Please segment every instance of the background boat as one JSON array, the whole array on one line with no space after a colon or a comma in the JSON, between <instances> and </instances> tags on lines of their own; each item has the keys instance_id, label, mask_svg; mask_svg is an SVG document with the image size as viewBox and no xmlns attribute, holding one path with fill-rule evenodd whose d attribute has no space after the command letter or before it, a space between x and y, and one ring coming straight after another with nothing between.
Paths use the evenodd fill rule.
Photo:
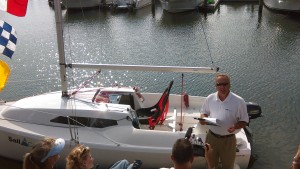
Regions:
<instances>
[{"instance_id":1,"label":"background boat","mask_svg":"<svg viewBox=\"0 0 300 169\"><path fill-rule=\"evenodd\" d=\"M138 9L142 8L151 4L151 0L62 0L62 4L69 10L74 9L91 8L99 7L104 8L117 8L121 9L122 8Z\"/></svg>"},{"instance_id":2,"label":"background boat","mask_svg":"<svg viewBox=\"0 0 300 169\"><path fill-rule=\"evenodd\" d=\"M160 0L162 8L167 11L172 13L183 12L191 10L194 10L200 7L198 6L205 1L201 0Z\"/></svg>"}]
</instances>

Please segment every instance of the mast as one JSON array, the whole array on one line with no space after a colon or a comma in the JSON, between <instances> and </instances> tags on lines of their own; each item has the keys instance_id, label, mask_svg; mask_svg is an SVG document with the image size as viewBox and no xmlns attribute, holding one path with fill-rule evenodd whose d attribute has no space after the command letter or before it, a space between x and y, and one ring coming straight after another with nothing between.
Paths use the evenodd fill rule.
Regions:
<instances>
[{"instance_id":1,"label":"mast","mask_svg":"<svg viewBox=\"0 0 300 169\"><path fill-rule=\"evenodd\" d=\"M58 45L59 61L60 72L61 82L62 97L66 97L68 96L67 85L66 66L65 59L64 43L63 34L62 18L62 14L60 0L54 0L55 19L56 23L57 41Z\"/></svg>"}]
</instances>

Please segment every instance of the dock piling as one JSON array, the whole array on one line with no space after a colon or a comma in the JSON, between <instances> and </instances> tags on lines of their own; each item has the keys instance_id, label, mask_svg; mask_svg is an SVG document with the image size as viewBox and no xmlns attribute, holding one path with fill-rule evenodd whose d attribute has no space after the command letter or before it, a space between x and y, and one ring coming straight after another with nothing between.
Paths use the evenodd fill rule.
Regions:
<instances>
[{"instance_id":1,"label":"dock piling","mask_svg":"<svg viewBox=\"0 0 300 169\"><path fill-rule=\"evenodd\" d=\"M259 0L259 13L261 14L262 13L263 5L263 0Z\"/></svg>"},{"instance_id":2,"label":"dock piling","mask_svg":"<svg viewBox=\"0 0 300 169\"><path fill-rule=\"evenodd\" d=\"M157 0L151 0L151 7L152 11L151 9L152 13L153 18L155 15L155 1Z\"/></svg>"}]
</instances>

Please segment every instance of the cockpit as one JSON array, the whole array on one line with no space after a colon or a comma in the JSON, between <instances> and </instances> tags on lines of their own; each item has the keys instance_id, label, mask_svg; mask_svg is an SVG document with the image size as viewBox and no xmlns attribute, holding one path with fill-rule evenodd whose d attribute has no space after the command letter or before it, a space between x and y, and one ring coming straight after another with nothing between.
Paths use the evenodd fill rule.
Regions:
<instances>
[{"instance_id":1,"label":"cockpit","mask_svg":"<svg viewBox=\"0 0 300 169\"><path fill-rule=\"evenodd\" d=\"M106 103L121 104L130 105L133 110L138 109L144 106L141 104L143 104L141 99L140 98L142 95L138 92L132 88L104 88L102 89L98 89L93 98L92 97L92 102L95 103Z\"/></svg>"}]
</instances>

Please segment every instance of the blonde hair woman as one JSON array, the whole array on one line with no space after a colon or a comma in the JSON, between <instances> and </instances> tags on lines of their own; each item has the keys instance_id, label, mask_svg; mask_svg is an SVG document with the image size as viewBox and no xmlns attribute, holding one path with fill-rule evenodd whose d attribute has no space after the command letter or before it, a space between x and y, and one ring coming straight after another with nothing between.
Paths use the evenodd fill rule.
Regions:
<instances>
[{"instance_id":1,"label":"blonde hair woman","mask_svg":"<svg viewBox=\"0 0 300 169\"><path fill-rule=\"evenodd\" d=\"M66 159L67 163L66 164L66 169L90 169L94 167L94 160L92 156L91 157L90 148L88 147L83 146L85 145L77 145L69 154Z\"/></svg>"},{"instance_id":2,"label":"blonde hair woman","mask_svg":"<svg viewBox=\"0 0 300 169\"><path fill-rule=\"evenodd\" d=\"M60 138L56 139L52 138L45 138L33 146L31 152L27 153L24 155L23 164L23 169L53 169L54 166L60 157L59 154L63 148L65 144L65 140Z\"/></svg>"},{"instance_id":3,"label":"blonde hair woman","mask_svg":"<svg viewBox=\"0 0 300 169\"><path fill-rule=\"evenodd\" d=\"M91 156L90 149L89 147L85 147L84 145L77 145L77 146L73 148L73 149L69 154L66 159L67 163L66 164L66 169L90 169L94 167L94 158ZM133 161L135 162L131 164L130 165L128 161L124 159L117 162L108 168L111 169L140 169L140 167L142 164L143 163L139 160Z\"/></svg>"}]
</instances>

